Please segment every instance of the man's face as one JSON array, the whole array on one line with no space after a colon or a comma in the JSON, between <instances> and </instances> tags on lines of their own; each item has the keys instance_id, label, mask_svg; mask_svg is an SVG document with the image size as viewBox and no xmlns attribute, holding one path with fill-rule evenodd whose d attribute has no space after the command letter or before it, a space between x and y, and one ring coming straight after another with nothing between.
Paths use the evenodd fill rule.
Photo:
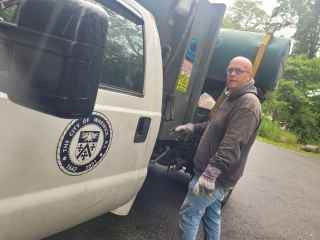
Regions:
<instances>
[{"instance_id":1,"label":"man's face","mask_svg":"<svg viewBox=\"0 0 320 240\"><path fill-rule=\"evenodd\" d=\"M230 73L227 73L227 84L229 88L229 92L230 94L237 88L246 83L251 79L252 75L250 67L250 63L241 59L234 58L230 63L228 68L231 69L238 69L241 71L247 71L238 74L234 71Z\"/></svg>"}]
</instances>

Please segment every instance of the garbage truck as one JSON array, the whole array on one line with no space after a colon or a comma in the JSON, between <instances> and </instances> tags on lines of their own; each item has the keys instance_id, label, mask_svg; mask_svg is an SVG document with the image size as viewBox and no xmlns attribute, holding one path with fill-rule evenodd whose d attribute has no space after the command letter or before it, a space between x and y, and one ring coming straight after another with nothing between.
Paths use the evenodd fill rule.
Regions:
<instances>
[{"instance_id":1,"label":"garbage truck","mask_svg":"<svg viewBox=\"0 0 320 240\"><path fill-rule=\"evenodd\" d=\"M182 170L193 176L192 161L199 139L195 138L178 142L170 137L169 128L190 122L196 123L208 120L211 110L197 106L200 96L205 93L216 101L225 87L226 76L225 69L234 56L244 56L254 61L260 56L260 64L255 79L262 102L266 92L275 90L279 83L289 54L290 39L274 36L265 47L263 57L259 53L266 34L220 29L226 5L203 0L0 0L0 131L1 135L0 146L1 157L0 180L0 239L40 239L71 227L107 212L124 215L128 213L146 177L149 164L157 163L174 170Z\"/></svg>"}]
</instances>

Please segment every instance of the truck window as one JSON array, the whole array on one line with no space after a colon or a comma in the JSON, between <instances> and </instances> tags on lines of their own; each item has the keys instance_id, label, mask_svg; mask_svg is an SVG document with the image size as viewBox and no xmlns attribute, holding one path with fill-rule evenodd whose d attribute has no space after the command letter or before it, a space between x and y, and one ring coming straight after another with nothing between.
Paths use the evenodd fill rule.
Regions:
<instances>
[{"instance_id":1,"label":"truck window","mask_svg":"<svg viewBox=\"0 0 320 240\"><path fill-rule=\"evenodd\" d=\"M17 18L19 10L20 3L17 4L4 9L0 10L0 21L10 22L13 23L17 23Z\"/></svg>"},{"instance_id":2,"label":"truck window","mask_svg":"<svg viewBox=\"0 0 320 240\"><path fill-rule=\"evenodd\" d=\"M109 25L104 57L102 65L101 73L100 88L105 88L139 96L143 96L144 58L143 20L139 19L132 20L127 18L108 8L92 0L86 0L100 6L107 11L109 18Z\"/></svg>"}]
</instances>

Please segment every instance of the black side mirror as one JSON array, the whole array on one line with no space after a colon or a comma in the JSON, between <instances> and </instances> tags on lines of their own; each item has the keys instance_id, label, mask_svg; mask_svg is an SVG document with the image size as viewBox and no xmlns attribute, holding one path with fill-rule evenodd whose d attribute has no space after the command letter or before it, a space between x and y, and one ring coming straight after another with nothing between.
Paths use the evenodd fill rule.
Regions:
<instances>
[{"instance_id":1,"label":"black side mirror","mask_svg":"<svg viewBox=\"0 0 320 240\"><path fill-rule=\"evenodd\" d=\"M103 58L108 26L108 17L106 11L91 3L75 0L21 0L16 24L0 21L0 59L0 91L6 93L11 101L26 107L62 118L84 118L90 116L93 110L99 85L101 63Z\"/></svg>"}]
</instances>

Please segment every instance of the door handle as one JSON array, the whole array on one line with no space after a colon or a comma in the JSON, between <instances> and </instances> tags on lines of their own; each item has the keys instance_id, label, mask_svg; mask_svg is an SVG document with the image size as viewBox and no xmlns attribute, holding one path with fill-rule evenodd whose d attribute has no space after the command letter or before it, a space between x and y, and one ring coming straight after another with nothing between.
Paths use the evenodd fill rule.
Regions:
<instances>
[{"instance_id":1,"label":"door handle","mask_svg":"<svg viewBox=\"0 0 320 240\"><path fill-rule=\"evenodd\" d=\"M145 142L145 141L147 137L150 126L151 120L151 118L145 117L140 117L137 128L134 139L134 142L137 143Z\"/></svg>"}]
</instances>

